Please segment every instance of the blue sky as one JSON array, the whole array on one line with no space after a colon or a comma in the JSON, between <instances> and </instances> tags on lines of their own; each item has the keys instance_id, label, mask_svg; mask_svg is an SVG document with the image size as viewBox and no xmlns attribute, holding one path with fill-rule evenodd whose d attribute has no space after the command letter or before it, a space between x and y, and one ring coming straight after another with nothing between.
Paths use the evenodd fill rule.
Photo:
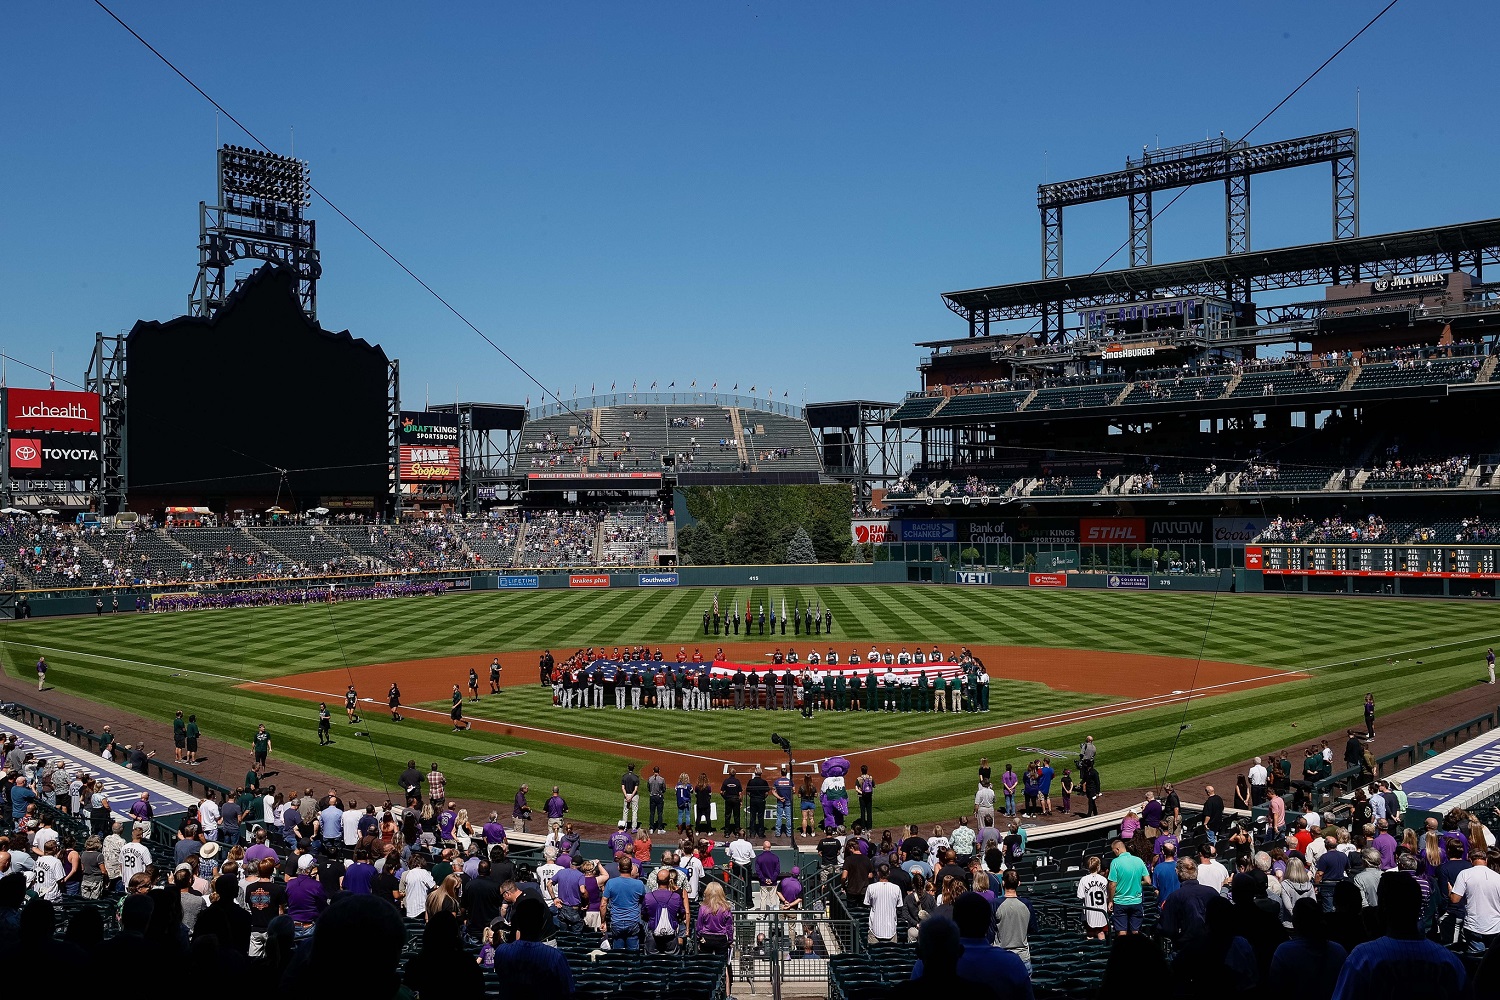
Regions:
<instances>
[{"instance_id":1,"label":"blue sky","mask_svg":"<svg viewBox=\"0 0 1500 1000\"><path fill-rule=\"evenodd\" d=\"M116 10L269 143L311 161L314 182L553 389L676 380L777 387L808 398L895 397L917 385L915 341L964 334L939 293L1040 275L1036 183L1114 169L1143 146L1241 134L1381 6L1380 2L1042 3L315 3L214 4L118 0ZM0 350L81 381L95 332L181 314L196 271L197 202L213 197L214 110L89 2L61 0L7 11L0 153ZM1252 138L1269 139L1351 126L1361 92L1363 233L1494 217L1496 147L1483 85L1500 17L1491 3L1455 10L1404 0ZM326 208L314 203L325 273L319 289L322 322L377 342L402 362L404 400L540 401L538 390ZM1252 240L1260 248L1328 238L1329 173L1312 168L1255 180ZM1156 224L1157 261L1220 252L1222 189L1193 190ZM1065 269L1087 273L1125 238L1124 203L1069 210ZM246 141L226 120L222 141ZM12 384L37 384L11 366Z\"/></svg>"}]
</instances>

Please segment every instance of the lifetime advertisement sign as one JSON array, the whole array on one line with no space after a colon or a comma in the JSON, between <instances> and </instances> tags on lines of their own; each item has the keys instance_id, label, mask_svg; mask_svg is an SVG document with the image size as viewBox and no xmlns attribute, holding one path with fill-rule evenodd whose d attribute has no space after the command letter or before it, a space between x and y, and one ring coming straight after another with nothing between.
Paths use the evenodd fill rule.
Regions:
<instances>
[{"instance_id":1,"label":"lifetime advertisement sign","mask_svg":"<svg viewBox=\"0 0 1500 1000\"><path fill-rule=\"evenodd\" d=\"M10 437L9 454L10 475L13 479L34 480L72 480L96 477L101 473L100 434L77 434L43 433Z\"/></svg>"},{"instance_id":2,"label":"lifetime advertisement sign","mask_svg":"<svg viewBox=\"0 0 1500 1000\"><path fill-rule=\"evenodd\" d=\"M610 576L606 574L590 574L586 575L574 574L569 577L569 588L600 589L610 588Z\"/></svg>"},{"instance_id":3,"label":"lifetime advertisement sign","mask_svg":"<svg viewBox=\"0 0 1500 1000\"><path fill-rule=\"evenodd\" d=\"M419 447L402 445L399 449L400 467L400 477L403 482L450 482L460 480L460 467L459 450L456 446L448 447Z\"/></svg>"},{"instance_id":4,"label":"lifetime advertisement sign","mask_svg":"<svg viewBox=\"0 0 1500 1000\"><path fill-rule=\"evenodd\" d=\"M97 433L101 433L100 398L97 394L84 392L11 388L6 390L6 425L9 430Z\"/></svg>"},{"instance_id":5,"label":"lifetime advertisement sign","mask_svg":"<svg viewBox=\"0 0 1500 1000\"><path fill-rule=\"evenodd\" d=\"M456 413L401 411L398 432L398 445L412 445L457 446L459 438L458 418Z\"/></svg>"},{"instance_id":6,"label":"lifetime advertisement sign","mask_svg":"<svg viewBox=\"0 0 1500 1000\"><path fill-rule=\"evenodd\" d=\"M1087 518L1080 520L1079 541L1083 544L1097 544L1116 545L1145 543L1147 535L1144 518Z\"/></svg>"},{"instance_id":7,"label":"lifetime advertisement sign","mask_svg":"<svg viewBox=\"0 0 1500 1000\"><path fill-rule=\"evenodd\" d=\"M497 578L496 584L498 589L539 589L539 575L532 574L530 575L503 575Z\"/></svg>"}]
</instances>

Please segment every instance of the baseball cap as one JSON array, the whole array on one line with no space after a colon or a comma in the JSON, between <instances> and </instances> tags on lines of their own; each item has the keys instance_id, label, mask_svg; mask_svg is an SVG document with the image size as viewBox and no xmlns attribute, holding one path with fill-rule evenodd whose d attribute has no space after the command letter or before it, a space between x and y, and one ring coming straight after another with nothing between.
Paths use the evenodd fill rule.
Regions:
<instances>
[{"instance_id":1,"label":"baseball cap","mask_svg":"<svg viewBox=\"0 0 1500 1000\"><path fill-rule=\"evenodd\" d=\"M308 854L303 854L298 861L298 871L303 872L308 871L316 867L316 861L312 855Z\"/></svg>"},{"instance_id":2,"label":"baseball cap","mask_svg":"<svg viewBox=\"0 0 1500 1000\"><path fill-rule=\"evenodd\" d=\"M193 866L185 862L177 865L174 870L174 874L178 872L187 872L191 874L196 874Z\"/></svg>"},{"instance_id":3,"label":"baseball cap","mask_svg":"<svg viewBox=\"0 0 1500 1000\"><path fill-rule=\"evenodd\" d=\"M626 827L626 823L623 819L617 822L617 826L619 829L623 829Z\"/></svg>"}]
</instances>

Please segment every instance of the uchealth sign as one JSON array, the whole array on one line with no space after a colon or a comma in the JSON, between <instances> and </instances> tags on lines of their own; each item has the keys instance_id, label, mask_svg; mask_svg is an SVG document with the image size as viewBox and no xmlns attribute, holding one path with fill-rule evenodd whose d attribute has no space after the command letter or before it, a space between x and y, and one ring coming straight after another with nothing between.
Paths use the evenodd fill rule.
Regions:
<instances>
[{"instance_id":1,"label":"uchealth sign","mask_svg":"<svg viewBox=\"0 0 1500 1000\"><path fill-rule=\"evenodd\" d=\"M569 588L602 589L610 587L610 576L606 574L574 574L569 577Z\"/></svg>"},{"instance_id":2,"label":"uchealth sign","mask_svg":"<svg viewBox=\"0 0 1500 1000\"><path fill-rule=\"evenodd\" d=\"M856 544L892 544L900 541L899 521L880 519L856 519L851 522L851 539Z\"/></svg>"},{"instance_id":3,"label":"uchealth sign","mask_svg":"<svg viewBox=\"0 0 1500 1000\"><path fill-rule=\"evenodd\" d=\"M101 473L100 434L63 434L43 433L39 434L11 436L9 446L9 464L11 477L15 479L83 479L97 476Z\"/></svg>"},{"instance_id":4,"label":"uchealth sign","mask_svg":"<svg viewBox=\"0 0 1500 1000\"><path fill-rule=\"evenodd\" d=\"M84 392L11 388L6 390L6 427L12 431L41 431L97 433L101 432L100 409L100 398L97 394Z\"/></svg>"},{"instance_id":5,"label":"uchealth sign","mask_svg":"<svg viewBox=\"0 0 1500 1000\"><path fill-rule=\"evenodd\" d=\"M1033 587L1067 588L1067 575L1062 573L1044 573L1034 572L1029 574L1028 585Z\"/></svg>"},{"instance_id":6,"label":"uchealth sign","mask_svg":"<svg viewBox=\"0 0 1500 1000\"><path fill-rule=\"evenodd\" d=\"M1140 544L1147 540L1146 526L1144 518L1093 518L1080 520L1079 540L1080 544L1107 545Z\"/></svg>"}]
</instances>

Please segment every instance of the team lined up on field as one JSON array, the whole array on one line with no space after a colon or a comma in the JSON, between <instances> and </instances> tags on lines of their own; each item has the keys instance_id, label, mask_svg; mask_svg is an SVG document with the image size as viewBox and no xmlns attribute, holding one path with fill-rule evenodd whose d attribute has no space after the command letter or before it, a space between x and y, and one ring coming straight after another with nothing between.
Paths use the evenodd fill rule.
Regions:
<instances>
[{"instance_id":1,"label":"team lined up on field","mask_svg":"<svg viewBox=\"0 0 1500 1000\"><path fill-rule=\"evenodd\" d=\"M990 678L983 664L967 649L945 655L934 645L929 653L870 649L866 657L852 650L841 667L839 654L831 645L823 655L812 649L803 660L795 649L773 651L765 667L729 663L721 647L709 661L696 648L691 656L680 646L675 663L666 660L660 648L635 647L581 650L558 665L544 652L540 666L542 682L552 687L554 705L566 708L649 708L694 710L731 709L833 710L907 712L988 712Z\"/></svg>"}]
</instances>

